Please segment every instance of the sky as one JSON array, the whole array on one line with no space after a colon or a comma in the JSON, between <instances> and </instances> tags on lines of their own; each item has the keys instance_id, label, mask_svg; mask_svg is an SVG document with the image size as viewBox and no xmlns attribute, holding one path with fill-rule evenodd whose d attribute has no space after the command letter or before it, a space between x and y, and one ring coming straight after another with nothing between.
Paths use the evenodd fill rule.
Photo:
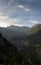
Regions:
<instances>
[{"instance_id":1,"label":"sky","mask_svg":"<svg viewBox=\"0 0 41 65\"><path fill-rule=\"evenodd\" d=\"M13 25L18 26L29 26L30 27L38 23L41 23L41 0L0 0L0 27L5 27Z\"/></svg>"}]
</instances>

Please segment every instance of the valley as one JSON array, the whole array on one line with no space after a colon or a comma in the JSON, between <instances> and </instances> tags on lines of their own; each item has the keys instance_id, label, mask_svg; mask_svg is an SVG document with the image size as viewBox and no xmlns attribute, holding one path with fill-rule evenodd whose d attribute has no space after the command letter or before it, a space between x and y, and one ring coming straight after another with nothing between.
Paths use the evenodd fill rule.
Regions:
<instances>
[{"instance_id":1,"label":"valley","mask_svg":"<svg viewBox=\"0 0 41 65\"><path fill-rule=\"evenodd\" d=\"M2 64L3 65L41 65L41 24L37 24L31 28L27 27L20 27L12 26L5 28L1 28L0 26L0 58L1 62L0 60L0 65ZM2 62L2 60L3 60L3 61Z\"/></svg>"}]
</instances>

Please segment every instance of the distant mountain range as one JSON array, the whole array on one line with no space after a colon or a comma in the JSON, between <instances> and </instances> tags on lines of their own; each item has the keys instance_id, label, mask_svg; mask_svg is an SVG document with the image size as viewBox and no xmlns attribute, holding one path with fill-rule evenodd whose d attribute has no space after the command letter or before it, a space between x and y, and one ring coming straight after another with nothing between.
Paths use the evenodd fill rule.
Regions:
<instances>
[{"instance_id":1,"label":"distant mountain range","mask_svg":"<svg viewBox=\"0 0 41 65\"><path fill-rule=\"evenodd\" d=\"M41 42L41 24L37 24L32 27L31 28L27 27L20 27L14 26L10 26L6 28L1 28L0 26L0 34L1 32L3 36L13 43L18 46L18 45L21 46L19 45L24 44L29 45L29 42L31 44L32 43ZM25 41L27 42L24 42Z\"/></svg>"},{"instance_id":2,"label":"distant mountain range","mask_svg":"<svg viewBox=\"0 0 41 65\"><path fill-rule=\"evenodd\" d=\"M2 35L4 36L8 39L11 39L16 36L22 37L25 36L27 31L29 31L30 28L26 27L20 27L14 26L10 26L6 28L4 28L0 27L0 33L4 34Z\"/></svg>"},{"instance_id":3,"label":"distant mountain range","mask_svg":"<svg viewBox=\"0 0 41 65\"><path fill-rule=\"evenodd\" d=\"M29 27L25 27L24 25L24 27L14 26L13 25L6 28L14 31L17 31L23 33L27 33L25 32L29 31L30 28Z\"/></svg>"},{"instance_id":4,"label":"distant mountain range","mask_svg":"<svg viewBox=\"0 0 41 65\"><path fill-rule=\"evenodd\" d=\"M27 27L20 27L14 26L10 26L6 28L1 28L0 26L0 33L2 33L2 35L6 38L11 41L20 41L24 39L24 40L27 39L28 40L29 38L29 41L33 39L35 40L32 41L36 40L34 39L35 37L37 39L37 36L40 40L39 35L41 35L41 24L37 24L32 27L31 28ZM37 40L37 41L38 41L39 40ZM32 38L32 37L33 37L33 38Z\"/></svg>"}]
</instances>

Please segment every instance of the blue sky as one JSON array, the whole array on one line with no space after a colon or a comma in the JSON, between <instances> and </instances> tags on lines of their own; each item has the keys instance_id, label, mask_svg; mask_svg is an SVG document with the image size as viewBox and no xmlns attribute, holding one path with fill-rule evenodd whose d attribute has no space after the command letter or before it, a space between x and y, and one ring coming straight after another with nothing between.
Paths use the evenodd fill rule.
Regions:
<instances>
[{"instance_id":1,"label":"blue sky","mask_svg":"<svg viewBox=\"0 0 41 65\"><path fill-rule=\"evenodd\" d=\"M0 26L2 27L6 27L11 25L20 26L29 26L30 27L38 23L41 23L41 0L0 0Z\"/></svg>"}]
</instances>

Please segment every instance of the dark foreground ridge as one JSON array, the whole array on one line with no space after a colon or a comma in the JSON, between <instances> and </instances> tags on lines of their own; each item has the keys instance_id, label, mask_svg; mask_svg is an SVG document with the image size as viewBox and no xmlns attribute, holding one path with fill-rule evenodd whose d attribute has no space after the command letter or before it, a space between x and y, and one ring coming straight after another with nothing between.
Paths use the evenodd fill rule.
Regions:
<instances>
[{"instance_id":1,"label":"dark foreground ridge","mask_svg":"<svg viewBox=\"0 0 41 65\"><path fill-rule=\"evenodd\" d=\"M16 48L9 43L11 42L8 42L0 33L0 65L17 65L15 64L20 65L18 64L22 63L23 59L22 60L22 55L18 52Z\"/></svg>"}]
</instances>

